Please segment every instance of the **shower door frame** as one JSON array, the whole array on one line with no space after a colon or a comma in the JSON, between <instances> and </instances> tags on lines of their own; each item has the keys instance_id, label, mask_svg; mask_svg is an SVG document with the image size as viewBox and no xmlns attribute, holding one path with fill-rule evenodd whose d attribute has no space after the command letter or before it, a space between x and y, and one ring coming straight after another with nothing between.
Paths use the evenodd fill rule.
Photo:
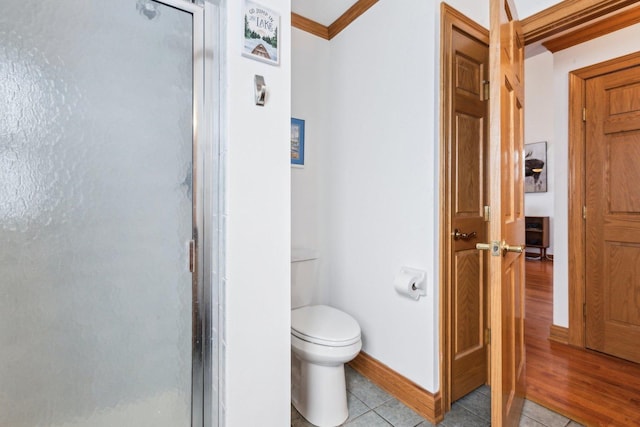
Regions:
<instances>
[{"instance_id":1,"label":"shower door frame","mask_svg":"<svg viewBox=\"0 0 640 427\"><path fill-rule=\"evenodd\" d=\"M210 412L213 401L205 405L205 395L211 396L211 381L205 381L204 375L206 366L211 366L211 353L208 348L208 341L205 337L205 321L211 311L210 301L204 295L210 295L211 279L211 262L204 255L213 245L211 226L205 227L205 209L208 218L212 218L211 212L212 183L205 179L205 172L210 176L212 164L207 148L207 129L211 129L208 122L211 114L204 114L205 78L204 8L185 0L152 0L192 15L192 84L193 88L192 125L192 236L193 246L186 249L190 251L189 258L192 270L192 356L191 427L204 427L205 411Z\"/></svg>"}]
</instances>

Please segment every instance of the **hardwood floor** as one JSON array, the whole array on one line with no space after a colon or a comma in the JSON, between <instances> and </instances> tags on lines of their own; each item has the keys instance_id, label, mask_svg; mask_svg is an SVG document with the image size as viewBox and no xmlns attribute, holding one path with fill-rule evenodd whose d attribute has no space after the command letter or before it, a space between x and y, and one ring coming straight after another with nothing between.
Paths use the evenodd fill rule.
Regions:
<instances>
[{"instance_id":1,"label":"hardwood floor","mask_svg":"<svg viewBox=\"0 0 640 427\"><path fill-rule=\"evenodd\" d=\"M525 335L527 354L527 398L546 407L588 426L640 426L640 365L591 351L549 341L549 333L552 322L552 291L553 263L549 261L526 261L526 326Z\"/></svg>"}]
</instances>

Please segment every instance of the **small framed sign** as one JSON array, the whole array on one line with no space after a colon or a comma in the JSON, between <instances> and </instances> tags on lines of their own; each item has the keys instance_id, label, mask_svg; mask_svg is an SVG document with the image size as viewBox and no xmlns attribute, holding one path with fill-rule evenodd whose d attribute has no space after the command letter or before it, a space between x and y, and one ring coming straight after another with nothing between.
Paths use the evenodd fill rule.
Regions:
<instances>
[{"instance_id":1,"label":"small framed sign","mask_svg":"<svg viewBox=\"0 0 640 427\"><path fill-rule=\"evenodd\" d=\"M273 11L249 0L244 0L244 30L242 55L274 65L279 65L279 33L280 15Z\"/></svg>"},{"instance_id":2,"label":"small framed sign","mask_svg":"<svg viewBox=\"0 0 640 427\"><path fill-rule=\"evenodd\" d=\"M291 118L291 163L293 166L304 167L305 132L305 121L300 119L295 118Z\"/></svg>"}]
</instances>

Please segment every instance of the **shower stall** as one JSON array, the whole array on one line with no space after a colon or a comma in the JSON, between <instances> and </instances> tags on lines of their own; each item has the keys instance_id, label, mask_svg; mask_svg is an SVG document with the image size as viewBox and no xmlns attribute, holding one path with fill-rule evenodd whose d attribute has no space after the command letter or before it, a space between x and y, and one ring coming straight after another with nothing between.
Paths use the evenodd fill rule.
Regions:
<instances>
[{"instance_id":1,"label":"shower stall","mask_svg":"<svg viewBox=\"0 0 640 427\"><path fill-rule=\"evenodd\" d=\"M209 248L214 247L206 219L211 217L211 157L203 112L204 80L204 8L182 0L4 0L0 17L0 313L0 426L93 427L135 426L172 427L202 426L208 417L206 405L216 404L211 395L211 350L207 348L210 314L211 270Z\"/></svg>"}]
</instances>

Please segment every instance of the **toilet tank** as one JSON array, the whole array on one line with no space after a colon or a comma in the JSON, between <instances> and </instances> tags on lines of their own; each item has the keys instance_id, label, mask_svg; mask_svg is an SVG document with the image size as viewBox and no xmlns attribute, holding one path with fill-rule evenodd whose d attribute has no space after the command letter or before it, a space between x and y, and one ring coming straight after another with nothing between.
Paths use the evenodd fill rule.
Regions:
<instances>
[{"instance_id":1,"label":"toilet tank","mask_svg":"<svg viewBox=\"0 0 640 427\"><path fill-rule=\"evenodd\" d=\"M291 309L317 303L318 287L317 279L318 273L318 252L310 248L292 248L291 253Z\"/></svg>"}]
</instances>

